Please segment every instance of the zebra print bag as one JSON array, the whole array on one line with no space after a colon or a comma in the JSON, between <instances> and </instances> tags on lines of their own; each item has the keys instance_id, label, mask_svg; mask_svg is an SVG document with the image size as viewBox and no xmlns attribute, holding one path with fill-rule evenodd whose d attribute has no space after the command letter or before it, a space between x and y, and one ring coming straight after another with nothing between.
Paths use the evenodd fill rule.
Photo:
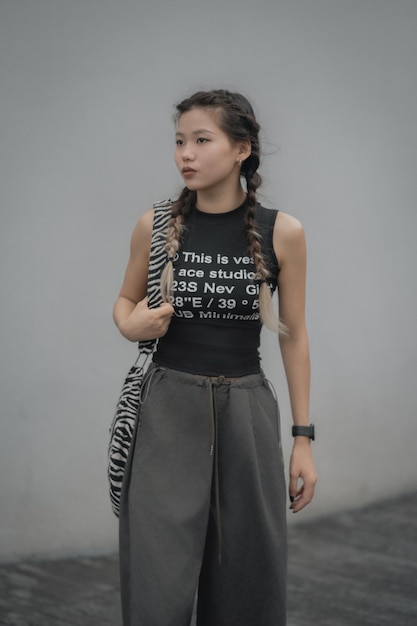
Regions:
<instances>
[{"instance_id":1,"label":"zebra print bag","mask_svg":"<svg viewBox=\"0 0 417 626\"><path fill-rule=\"evenodd\" d=\"M157 339L139 342L139 354L134 365L130 369L123 384L113 420L109 430L110 438L108 449L108 475L110 498L114 514L118 517L120 509L120 501L123 478L126 463L138 414L142 382L147 363L155 348ZM172 201L166 201L153 204L154 215L147 288L149 308L156 308L163 302L160 290L160 277L167 260L167 255L165 249L166 231L171 214Z\"/></svg>"}]
</instances>

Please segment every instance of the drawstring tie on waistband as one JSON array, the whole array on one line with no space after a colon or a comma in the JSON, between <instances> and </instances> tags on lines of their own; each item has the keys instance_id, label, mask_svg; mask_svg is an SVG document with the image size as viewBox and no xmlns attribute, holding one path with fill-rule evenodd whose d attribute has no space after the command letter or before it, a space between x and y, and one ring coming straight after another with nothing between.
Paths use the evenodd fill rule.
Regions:
<instances>
[{"instance_id":1,"label":"drawstring tie on waistband","mask_svg":"<svg viewBox=\"0 0 417 626\"><path fill-rule=\"evenodd\" d=\"M213 377L209 379L210 406L211 430L210 455L214 456L214 482L215 504L215 514L218 543L218 556L219 564L221 564L222 552L222 535L221 520L220 497L219 472L218 449L218 415L215 389L218 385L231 380L221 376L217 377Z\"/></svg>"}]
</instances>

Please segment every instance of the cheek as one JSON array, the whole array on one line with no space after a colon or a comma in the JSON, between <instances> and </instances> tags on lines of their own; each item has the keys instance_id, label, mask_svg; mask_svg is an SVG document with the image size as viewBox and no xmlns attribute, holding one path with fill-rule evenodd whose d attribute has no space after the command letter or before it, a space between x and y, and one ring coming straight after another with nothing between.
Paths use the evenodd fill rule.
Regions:
<instances>
[{"instance_id":1,"label":"cheek","mask_svg":"<svg viewBox=\"0 0 417 626\"><path fill-rule=\"evenodd\" d=\"M219 166L223 166L230 159L230 155L226 150L222 149L211 149L207 151L207 160L210 161L213 167Z\"/></svg>"},{"instance_id":2,"label":"cheek","mask_svg":"<svg viewBox=\"0 0 417 626\"><path fill-rule=\"evenodd\" d=\"M174 160L176 165L178 169L181 169L180 164L181 160L180 156L177 151L175 151L174 156Z\"/></svg>"}]
</instances>

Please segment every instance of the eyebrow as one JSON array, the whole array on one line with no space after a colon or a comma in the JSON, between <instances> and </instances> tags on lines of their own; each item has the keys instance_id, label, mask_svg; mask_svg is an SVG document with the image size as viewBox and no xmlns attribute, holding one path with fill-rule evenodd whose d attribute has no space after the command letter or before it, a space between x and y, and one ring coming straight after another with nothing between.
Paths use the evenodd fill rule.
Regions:
<instances>
[{"instance_id":1,"label":"eyebrow","mask_svg":"<svg viewBox=\"0 0 417 626\"><path fill-rule=\"evenodd\" d=\"M202 128L194 131L190 134L194 135L203 134L201 133L215 134L215 132L207 129ZM176 135L181 136L185 136L185 133L183 133L178 131L177 130Z\"/></svg>"}]
</instances>

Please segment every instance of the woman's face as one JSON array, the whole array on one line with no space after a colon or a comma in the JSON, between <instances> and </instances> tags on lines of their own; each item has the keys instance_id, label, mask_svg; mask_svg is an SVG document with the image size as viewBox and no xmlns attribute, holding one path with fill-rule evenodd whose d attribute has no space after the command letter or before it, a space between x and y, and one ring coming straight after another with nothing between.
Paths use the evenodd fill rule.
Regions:
<instances>
[{"instance_id":1,"label":"woman's face","mask_svg":"<svg viewBox=\"0 0 417 626\"><path fill-rule=\"evenodd\" d=\"M240 173L239 159L242 158L241 147L232 143L228 137L217 124L215 111L203 109L193 109L182 114L177 124L175 158L176 164L183 178L185 184L190 190L201 191L223 187L228 184L235 185Z\"/></svg>"}]
</instances>

